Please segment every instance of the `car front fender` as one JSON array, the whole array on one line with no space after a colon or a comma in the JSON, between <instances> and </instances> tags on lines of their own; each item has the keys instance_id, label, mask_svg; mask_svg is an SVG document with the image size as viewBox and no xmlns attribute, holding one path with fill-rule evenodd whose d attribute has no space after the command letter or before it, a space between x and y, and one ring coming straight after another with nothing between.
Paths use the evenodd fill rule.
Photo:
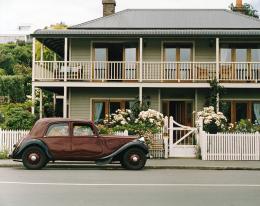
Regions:
<instances>
[{"instance_id":1,"label":"car front fender","mask_svg":"<svg viewBox=\"0 0 260 206\"><path fill-rule=\"evenodd\" d=\"M53 159L52 155L51 155L47 146L44 142L38 139L30 139L26 141L21 144L18 148L14 149L14 150L11 156L12 159L21 159L22 157L23 151L27 148L31 146L37 146L41 148L45 153L49 159Z\"/></svg>"},{"instance_id":2,"label":"car front fender","mask_svg":"<svg viewBox=\"0 0 260 206\"><path fill-rule=\"evenodd\" d=\"M133 147L142 149L143 150L145 154L147 154L149 153L149 149L148 149L147 145L142 142L138 140L134 140L134 141L128 143L119 148L119 149L115 151L111 154L105 157L99 158L101 159L96 160L96 164L100 165L109 164L115 156L116 156L128 149Z\"/></svg>"}]
</instances>

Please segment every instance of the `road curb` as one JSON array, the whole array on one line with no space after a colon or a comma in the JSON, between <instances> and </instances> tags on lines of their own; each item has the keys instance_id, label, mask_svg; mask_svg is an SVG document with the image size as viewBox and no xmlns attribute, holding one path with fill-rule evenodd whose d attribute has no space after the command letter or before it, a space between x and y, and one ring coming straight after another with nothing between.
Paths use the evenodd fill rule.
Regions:
<instances>
[{"instance_id":1,"label":"road curb","mask_svg":"<svg viewBox=\"0 0 260 206\"><path fill-rule=\"evenodd\" d=\"M161 166L163 165L154 166L148 165L150 166L146 166L145 169L178 169L197 170L243 170L260 171L260 168L240 167L224 167L218 166L214 167L210 166L211 167L203 166L189 166L171 165L166 166L168 165ZM123 169L122 167L118 165L98 166L94 165L74 164L67 165L69 164L52 164L47 166L46 168L63 169L106 169L110 170L115 169ZM21 164L0 164L0 168L23 168L23 165Z\"/></svg>"}]
</instances>

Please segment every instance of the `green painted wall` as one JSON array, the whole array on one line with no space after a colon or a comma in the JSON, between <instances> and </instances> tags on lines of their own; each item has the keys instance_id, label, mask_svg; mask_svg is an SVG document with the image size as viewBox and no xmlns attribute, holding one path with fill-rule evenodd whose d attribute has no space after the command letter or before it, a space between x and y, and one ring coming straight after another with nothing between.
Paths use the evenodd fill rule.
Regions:
<instances>
[{"instance_id":1,"label":"green painted wall","mask_svg":"<svg viewBox=\"0 0 260 206\"><path fill-rule=\"evenodd\" d=\"M162 58L161 49L162 42L186 42L184 41L194 42L195 49L195 61L215 61L216 57L215 52L216 51L215 47L215 43L214 39L160 39L144 38L143 61L160 62ZM71 39L70 45L71 49L71 60L76 61L87 61L91 60L91 41L97 42L104 41L103 39L92 39L80 38L78 39ZM122 40L123 39L106 39L107 42L113 42L118 41L127 42L126 39ZM134 41L138 44L139 40L135 39L130 40Z\"/></svg>"},{"instance_id":2,"label":"green painted wall","mask_svg":"<svg viewBox=\"0 0 260 206\"><path fill-rule=\"evenodd\" d=\"M70 94L70 117L73 118L84 118L91 119L92 111L91 113L92 107L92 100L95 99L130 99L135 100L138 95L139 89L137 88L82 88L71 88L69 92ZM143 94L145 96L150 96L151 106L152 109L158 110L159 105L158 102L158 90L156 89L144 89Z\"/></svg>"},{"instance_id":3,"label":"green painted wall","mask_svg":"<svg viewBox=\"0 0 260 206\"><path fill-rule=\"evenodd\" d=\"M70 50L71 52L70 57L72 61L90 61L91 59L90 41L89 39L79 38L81 39L71 39L70 42Z\"/></svg>"},{"instance_id":4,"label":"green painted wall","mask_svg":"<svg viewBox=\"0 0 260 206\"><path fill-rule=\"evenodd\" d=\"M224 95L223 96L224 99L236 100L252 100L256 99L260 100L260 89L255 89L251 88L243 89L239 88L241 89L226 89L226 94Z\"/></svg>"}]
</instances>

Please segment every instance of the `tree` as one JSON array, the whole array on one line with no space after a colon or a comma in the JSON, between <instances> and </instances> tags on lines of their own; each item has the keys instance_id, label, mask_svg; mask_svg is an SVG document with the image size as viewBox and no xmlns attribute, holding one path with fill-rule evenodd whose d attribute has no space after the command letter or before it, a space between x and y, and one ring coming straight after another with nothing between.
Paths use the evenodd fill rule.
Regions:
<instances>
[{"instance_id":1,"label":"tree","mask_svg":"<svg viewBox=\"0 0 260 206\"><path fill-rule=\"evenodd\" d=\"M6 74L9 75L13 75L14 73L14 66L18 64L30 69L32 66L32 53L31 48L32 48L31 44L21 44L10 43L6 44L1 44L0 47L0 68L4 69Z\"/></svg>"},{"instance_id":2,"label":"tree","mask_svg":"<svg viewBox=\"0 0 260 206\"><path fill-rule=\"evenodd\" d=\"M243 14L256 18L259 18L259 15L256 13L259 12L255 9L254 8L251 4L245 3L243 4L242 8L240 8L233 5L235 4L231 3L231 5L229 7L232 11L244 13Z\"/></svg>"}]
</instances>

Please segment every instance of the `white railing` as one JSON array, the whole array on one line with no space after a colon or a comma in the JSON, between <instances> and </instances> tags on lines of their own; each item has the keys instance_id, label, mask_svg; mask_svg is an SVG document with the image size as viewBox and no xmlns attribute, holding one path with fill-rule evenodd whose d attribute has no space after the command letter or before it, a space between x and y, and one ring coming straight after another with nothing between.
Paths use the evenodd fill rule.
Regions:
<instances>
[{"instance_id":1,"label":"white railing","mask_svg":"<svg viewBox=\"0 0 260 206\"><path fill-rule=\"evenodd\" d=\"M6 151L11 152L13 148L13 145L16 143L23 137L29 133L29 131L25 130L1 130L0 128L0 151Z\"/></svg>"},{"instance_id":2,"label":"white railing","mask_svg":"<svg viewBox=\"0 0 260 206\"><path fill-rule=\"evenodd\" d=\"M223 81L256 81L256 82L260 80L260 62L225 62L227 63L222 62L221 64L220 62L220 80Z\"/></svg>"},{"instance_id":3,"label":"white railing","mask_svg":"<svg viewBox=\"0 0 260 206\"><path fill-rule=\"evenodd\" d=\"M208 134L202 131L200 138L201 154L203 160L260 160L260 133L228 133Z\"/></svg>"},{"instance_id":4,"label":"white railing","mask_svg":"<svg viewBox=\"0 0 260 206\"><path fill-rule=\"evenodd\" d=\"M119 62L97 61L70 61L66 64L62 61L35 61L35 80L82 80L87 81L98 80L102 81L117 80L138 80L138 72L139 62L125 62L121 61Z\"/></svg>"},{"instance_id":5,"label":"white railing","mask_svg":"<svg viewBox=\"0 0 260 206\"><path fill-rule=\"evenodd\" d=\"M216 74L216 63L210 62L144 62L143 65L143 80L146 81L184 81L186 80L190 81L197 80L201 80L206 81L214 79L214 78Z\"/></svg>"},{"instance_id":6,"label":"white railing","mask_svg":"<svg viewBox=\"0 0 260 206\"><path fill-rule=\"evenodd\" d=\"M93 64L94 80L137 80L138 78L138 62L123 62L125 61L116 62L112 61L108 62L107 61L103 62L99 61L94 61Z\"/></svg>"},{"instance_id":7,"label":"white railing","mask_svg":"<svg viewBox=\"0 0 260 206\"><path fill-rule=\"evenodd\" d=\"M140 79L145 82L167 82L171 81L182 82L189 81L207 82L217 77L216 70L216 62L143 62L142 67L141 78L139 77L140 73L139 71L140 63L138 62L112 61L68 61L66 65L63 61L36 61L35 66L34 79L37 81L72 81L76 80L81 81L125 81L132 80L137 81ZM260 62L221 62L219 66L219 79L224 82L229 81L253 81L257 82L260 81Z\"/></svg>"}]
</instances>

